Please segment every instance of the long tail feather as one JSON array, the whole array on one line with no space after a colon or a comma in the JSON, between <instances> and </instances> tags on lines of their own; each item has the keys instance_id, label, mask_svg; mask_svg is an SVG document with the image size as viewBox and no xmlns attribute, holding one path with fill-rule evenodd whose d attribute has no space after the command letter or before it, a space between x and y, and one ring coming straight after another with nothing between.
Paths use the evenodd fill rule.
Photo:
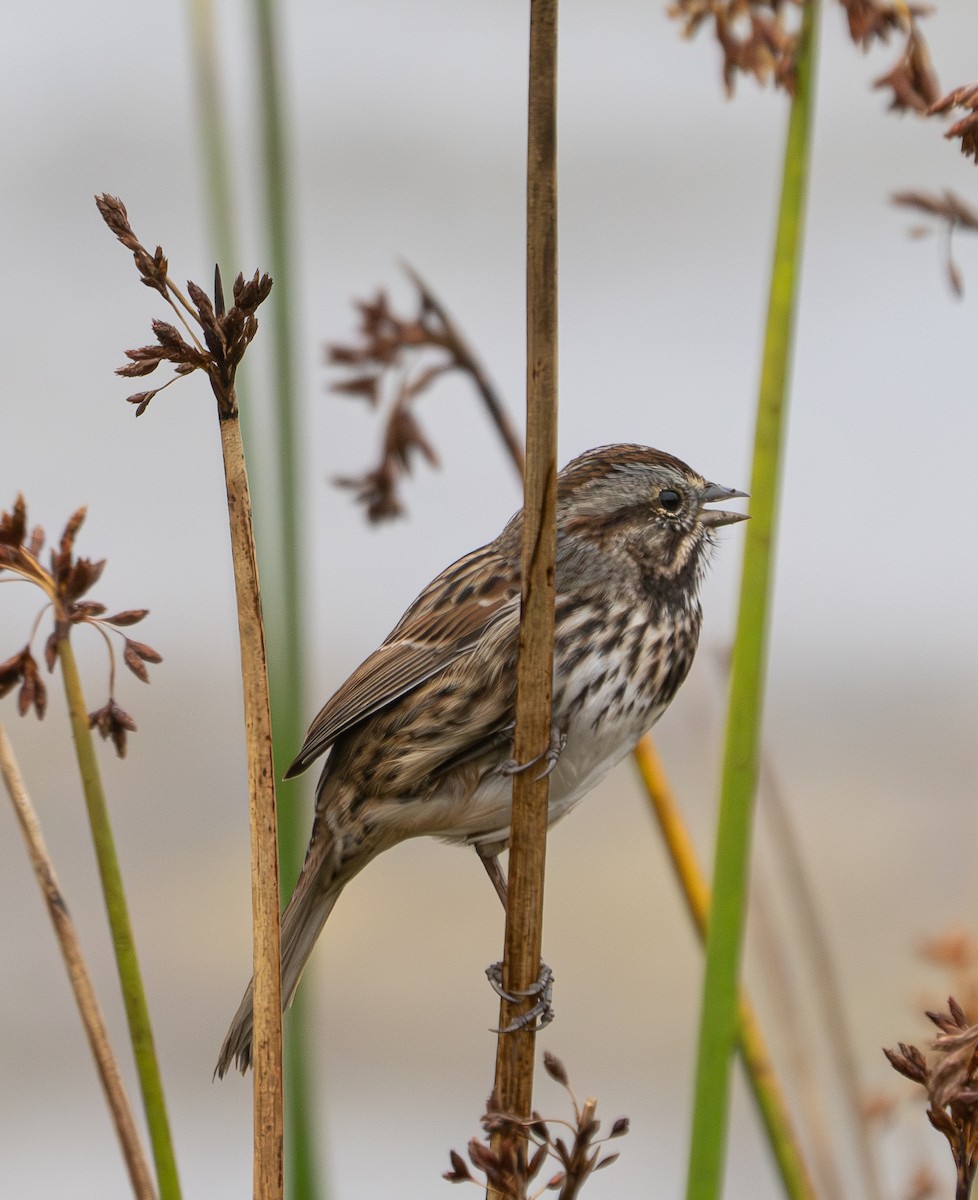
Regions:
<instances>
[{"instance_id":1,"label":"long tail feather","mask_svg":"<svg viewBox=\"0 0 978 1200\"><path fill-rule=\"evenodd\" d=\"M342 890L344 881L325 889L319 886L315 874L304 874L282 917L282 991L283 1011L291 1002L306 964L320 933ZM253 1011L253 983L249 984L222 1046L216 1069L216 1076L223 1078L233 1062L241 1073L245 1073L252 1063Z\"/></svg>"}]
</instances>

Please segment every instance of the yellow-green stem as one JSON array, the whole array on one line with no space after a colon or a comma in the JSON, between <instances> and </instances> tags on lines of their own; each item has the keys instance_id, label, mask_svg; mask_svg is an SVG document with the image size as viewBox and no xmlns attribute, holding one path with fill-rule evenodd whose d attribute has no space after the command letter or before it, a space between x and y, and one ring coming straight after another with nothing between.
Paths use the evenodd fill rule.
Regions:
<instances>
[{"instance_id":1,"label":"yellow-green stem","mask_svg":"<svg viewBox=\"0 0 978 1200\"><path fill-rule=\"evenodd\" d=\"M57 644L58 652L68 705L71 726L114 949L156 1170L160 1200L179 1200L181 1194L159 1066L155 1050L149 1013L135 946L124 888L80 680L67 629L62 629Z\"/></svg>"},{"instance_id":2,"label":"yellow-green stem","mask_svg":"<svg viewBox=\"0 0 978 1200\"><path fill-rule=\"evenodd\" d=\"M762 1031L746 992L742 992L738 1007L738 1042L743 1063L787 1196L794 1200L816 1200L816 1195L799 1148L785 1101L774 1070ZM700 867L693 843L674 797L662 763L650 737L646 735L633 752L664 841L684 895L688 910L701 939L705 940L710 906L709 886Z\"/></svg>"},{"instance_id":3,"label":"yellow-green stem","mask_svg":"<svg viewBox=\"0 0 978 1200\"><path fill-rule=\"evenodd\" d=\"M796 90L791 104L758 405L751 489L751 520L747 528L719 814L711 910L709 921L686 1200L715 1200L721 1193L728 1122L731 1062L738 1030L738 974L743 936L753 805L757 777L768 621L785 410L801 249L812 109L817 0L805 3L798 56Z\"/></svg>"}]
</instances>

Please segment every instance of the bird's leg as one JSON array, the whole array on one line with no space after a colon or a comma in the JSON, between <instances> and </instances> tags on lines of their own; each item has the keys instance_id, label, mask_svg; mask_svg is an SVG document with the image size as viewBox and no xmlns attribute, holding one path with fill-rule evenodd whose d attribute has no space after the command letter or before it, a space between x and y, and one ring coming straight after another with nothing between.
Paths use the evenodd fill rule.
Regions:
<instances>
[{"instance_id":1,"label":"bird's leg","mask_svg":"<svg viewBox=\"0 0 978 1200\"><path fill-rule=\"evenodd\" d=\"M502 963L494 963L486 970L486 974L493 989L500 997L514 1004L527 997L538 997L536 1003L526 1012L518 1015L507 1025L490 1031L499 1034L513 1033L532 1026L534 1032L541 1030L553 1020L555 1015L552 1005L553 973L550 967L541 961L540 976L530 987L525 989L515 989L511 993L502 987Z\"/></svg>"},{"instance_id":2,"label":"bird's leg","mask_svg":"<svg viewBox=\"0 0 978 1200\"><path fill-rule=\"evenodd\" d=\"M504 847L506 843L481 843L477 842L474 847L488 875L505 910L507 905L508 890L507 879L499 861L499 849Z\"/></svg>"},{"instance_id":3,"label":"bird's leg","mask_svg":"<svg viewBox=\"0 0 978 1200\"><path fill-rule=\"evenodd\" d=\"M557 766L560 756L566 744L567 735L559 729L555 722L551 727L551 739L548 749L525 764L519 764L512 758L505 760L498 768L503 775L514 775L522 772L544 760L547 765L539 778L549 776Z\"/></svg>"},{"instance_id":4,"label":"bird's leg","mask_svg":"<svg viewBox=\"0 0 978 1200\"><path fill-rule=\"evenodd\" d=\"M548 964L541 962L540 976L528 989L511 992L504 990L502 984L502 962L496 962L486 969L486 974L494 990L500 997L517 1004L522 997L537 996L538 1000L527 1012L519 1015L503 1028L491 1030L497 1033L509 1033L518 1031L536 1023L533 1029L540 1030L554 1019L552 1004L553 973ZM508 883L499 861L499 851L502 843L476 843L475 848L505 909L507 905Z\"/></svg>"}]
</instances>

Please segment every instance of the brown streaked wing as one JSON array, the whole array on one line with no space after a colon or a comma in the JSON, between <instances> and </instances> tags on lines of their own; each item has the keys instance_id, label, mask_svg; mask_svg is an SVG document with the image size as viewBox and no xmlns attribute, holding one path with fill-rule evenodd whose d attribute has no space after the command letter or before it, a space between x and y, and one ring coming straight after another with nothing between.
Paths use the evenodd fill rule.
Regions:
<instances>
[{"instance_id":1,"label":"brown streaked wing","mask_svg":"<svg viewBox=\"0 0 978 1200\"><path fill-rule=\"evenodd\" d=\"M509 608L519 607L519 582L513 567L496 553L492 542L457 561L431 583L408 610L382 645L355 670L314 719L298 755L285 773L285 779L300 774L344 732L399 699L474 650L486 628Z\"/></svg>"}]
</instances>

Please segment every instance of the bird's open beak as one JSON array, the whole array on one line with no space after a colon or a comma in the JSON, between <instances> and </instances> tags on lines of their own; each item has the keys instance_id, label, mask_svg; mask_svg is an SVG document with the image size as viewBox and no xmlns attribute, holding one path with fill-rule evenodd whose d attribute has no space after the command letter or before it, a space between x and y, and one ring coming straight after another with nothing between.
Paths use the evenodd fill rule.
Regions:
<instances>
[{"instance_id":1,"label":"bird's open beak","mask_svg":"<svg viewBox=\"0 0 978 1200\"><path fill-rule=\"evenodd\" d=\"M703 524L712 527L717 527L735 523L749 518L749 513L734 512L721 510L701 509L700 519ZM740 498L748 498L748 494L738 490L724 487L713 483L708 483L701 494L701 504Z\"/></svg>"}]
</instances>

